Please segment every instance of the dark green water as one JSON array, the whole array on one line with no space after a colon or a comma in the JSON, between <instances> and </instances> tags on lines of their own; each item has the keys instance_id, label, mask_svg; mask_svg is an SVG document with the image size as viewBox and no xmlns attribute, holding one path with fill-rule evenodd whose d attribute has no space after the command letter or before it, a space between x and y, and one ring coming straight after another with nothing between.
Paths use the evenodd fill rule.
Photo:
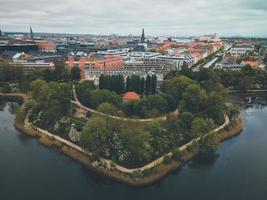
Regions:
<instances>
[{"instance_id":1,"label":"dark green water","mask_svg":"<svg viewBox=\"0 0 267 200\"><path fill-rule=\"evenodd\" d=\"M170 175L161 182L153 186L142 188L133 188L104 179L90 172L76 162L61 154L52 149L48 149L40 145L36 139L32 139L21 134L13 128L15 105L10 103L0 105L0 200L82 200L86 199L99 200L114 199L119 200L154 199L152 200L165 199L192 200L196 199L205 200L267 200L267 107L255 106L242 110L242 116L245 126L244 132L239 136L225 142L217 149L218 158L212 162L206 163L202 163L198 161L194 161L182 167L178 172Z\"/></svg>"}]
</instances>

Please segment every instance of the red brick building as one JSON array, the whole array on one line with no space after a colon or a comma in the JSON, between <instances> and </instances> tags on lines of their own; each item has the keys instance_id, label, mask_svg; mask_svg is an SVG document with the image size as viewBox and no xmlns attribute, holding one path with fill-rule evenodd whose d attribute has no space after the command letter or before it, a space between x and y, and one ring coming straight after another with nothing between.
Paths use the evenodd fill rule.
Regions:
<instances>
[{"instance_id":1,"label":"red brick building","mask_svg":"<svg viewBox=\"0 0 267 200\"><path fill-rule=\"evenodd\" d=\"M104 74L106 70L116 69L124 67L124 65L123 58L120 56L100 55L96 54L90 54L90 55L85 57L85 56L77 58L74 57L76 56L68 56L68 58L66 62L66 65L69 71L70 70L75 66L80 68L81 72L81 76L84 80L85 78L85 70L86 68L90 69L94 69L102 71L103 71Z\"/></svg>"}]
</instances>

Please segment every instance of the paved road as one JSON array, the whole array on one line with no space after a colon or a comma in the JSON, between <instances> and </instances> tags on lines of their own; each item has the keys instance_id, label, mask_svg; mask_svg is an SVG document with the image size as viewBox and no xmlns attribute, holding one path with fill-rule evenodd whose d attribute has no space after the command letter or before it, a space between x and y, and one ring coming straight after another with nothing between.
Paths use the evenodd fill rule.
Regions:
<instances>
[{"instance_id":1,"label":"paved road","mask_svg":"<svg viewBox=\"0 0 267 200\"><path fill-rule=\"evenodd\" d=\"M210 60L203 65L204 64L200 64L192 69L194 71L199 71L200 68L208 68L213 64L219 59L219 56L217 55L221 55L217 53L217 54L213 56L213 57L209 59ZM224 52L222 53L222 57L223 56L231 49L232 45L225 45L224 48Z\"/></svg>"},{"instance_id":2,"label":"paved road","mask_svg":"<svg viewBox=\"0 0 267 200\"><path fill-rule=\"evenodd\" d=\"M203 64L202 68L208 68L213 64L220 58L218 57L216 57L214 58L204 65Z\"/></svg>"}]
</instances>

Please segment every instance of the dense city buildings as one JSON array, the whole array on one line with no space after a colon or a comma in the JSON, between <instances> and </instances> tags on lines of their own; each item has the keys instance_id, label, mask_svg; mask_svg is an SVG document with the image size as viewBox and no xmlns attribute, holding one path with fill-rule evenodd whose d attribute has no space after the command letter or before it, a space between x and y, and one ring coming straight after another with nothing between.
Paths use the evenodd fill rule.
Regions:
<instances>
[{"instance_id":1,"label":"dense city buildings","mask_svg":"<svg viewBox=\"0 0 267 200\"><path fill-rule=\"evenodd\" d=\"M73 67L79 67L81 74L81 78L85 80L93 80L97 86L100 74L113 75L121 75L126 79L128 76L137 75L145 78L147 74L155 74L158 79L158 86L159 88L165 74L171 71L181 69L183 66L192 67L196 70L207 60L211 59L211 63L207 63L204 67L212 66L223 69L233 69L237 70L248 64L255 68L259 67L264 68L263 55L266 50L266 43L243 39L221 39L218 34L206 35L198 37L179 38L177 37L156 37L146 36L144 28L139 36L125 36L111 35L107 36L99 35L57 34L46 34L34 33L32 27L30 27L29 33L8 33L0 32L0 60L12 64L26 66L31 70L43 68L53 69L55 65L64 65L70 72ZM256 46L259 46L261 55L254 51Z\"/></svg>"},{"instance_id":2,"label":"dense city buildings","mask_svg":"<svg viewBox=\"0 0 267 200\"><path fill-rule=\"evenodd\" d=\"M244 66L249 65L251 68L256 69L261 69L265 70L266 62L263 60L266 58L266 54L264 51L264 45L265 43L259 40L239 39L237 39L232 41L230 46L228 42L229 49L228 47L225 51L225 52L222 57L221 62L217 63L215 67L220 69L235 70L241 70ZM224 43L227 44L227 42Z\"/></svg>"}]
</instances>

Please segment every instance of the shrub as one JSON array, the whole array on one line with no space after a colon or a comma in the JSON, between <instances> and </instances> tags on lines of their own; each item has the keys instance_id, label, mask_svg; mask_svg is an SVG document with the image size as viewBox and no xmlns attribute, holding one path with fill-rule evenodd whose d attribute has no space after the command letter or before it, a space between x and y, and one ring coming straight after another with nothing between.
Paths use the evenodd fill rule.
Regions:
<instances>
[{"instance_id":1,"label":"shrub","mask_svg":"<svg viewBox=\"0 0 267 200\"><path fill-rule=\"evenodd\" d=\"M182 153L178 150L175 150L173 153L172 158L177 161L180 161L182 157Z\"/></svg>"},{"instance_id":2,"label":"shrub","mask_svg":"<svg viewBox=\"0 0 267 200\"><path fill-rule=\"evenodd\" d=\"M172 162L172 158L169 156L165 156L163 162L165 164L170 164Z\"/></svg>"},{"instance_id":3,"label":"shrub","mask_svg":"<svg viewBox=\"0 0 267 200\"><path fill-rule=\"evenodd\" d=\"M91 118L92 117L92 113L91 112L87 112L86 114L86 118Z\"/></svg>"},{"instance_id":4,"label":"shrub","mask_svg":"<svg viewBox=\"0 0 267 200\"><path fill-rule=\"evenodd\" d=\"M193 142L193 144L192 144L189 146L188 146L187 150L190 152L194 152L195 151L199 148L199 144L197 142Z\"/></svg>"},{"instance_id":5,"label":"shrub","mask_svg":"<svg viewBox=\"0 0 267 200\"><path fill-rule=\"evenodd\" d=\"M11 91L11 86L10 88L9 84L5 84L3 87L2 92L5 93L10 93Z\"/></svg>"},{"instance_id":6,"label":"shrub","mask_svg":"<svg viewBox=\"0 0 267 200\"><path fill-rule=\"evenodd\" d=\"M141 178L143 175L141 170L137 170L132 173L132 177L135 179Z\"/></svg>"},{"instance_id":7,"label":"shrub","mask_svg":"<svg viewBox=\"0 0 267 200\"><path fill-rule=\"evenodd\" d=\"M100 160L100 156L97 154L93 154L90 156L90 160L93 162Z\"/></svg>"},{"instance_id":8,"label":"shrub","mask_svg":"<svg viewBox=\"0 0 267 200\"><path fill-rule=\"evenodd\" d=\"M20 109L19 107L16 111L16 120L20 122L23 122L26 116L26 114L23 108L20 107Z\"/></svg>"},{"instance_id":9,"label":"shrub","mask_svg":"<svg viewBox=\"0 0 267 200\"><path fill-rule=\"evenodd\" d=\"M143 176L147 176L151 174L152 174L152 170L150 169L147 169L143 170Z\"/></svg>"}]
</instances>

